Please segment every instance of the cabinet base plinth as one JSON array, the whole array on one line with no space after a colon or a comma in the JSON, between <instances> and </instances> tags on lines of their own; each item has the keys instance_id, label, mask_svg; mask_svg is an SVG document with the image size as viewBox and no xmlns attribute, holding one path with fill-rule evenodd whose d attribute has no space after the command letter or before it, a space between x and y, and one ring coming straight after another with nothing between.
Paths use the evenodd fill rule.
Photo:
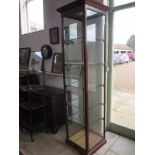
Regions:
<instances>
[{"instance_id":1,"label":"cabinet base plinth","mask_svg":"<svg viewBox=\"0 0 155 155\"><path fill-rule=\"evenodd\" d=\"M73 141L73 137L74 139L76 135L76 138L79 133L80 135L82 131L72 136L71 139L66 140L66 144L67 143L73 147L83 155L92 155L101 147L106 143L106 139L103 139L103 138L97 143L95 144L97 145L93 144L92 150L91 148L90 151L88 151L85 149L85 145L82 145L85 143L83 141L79 142L81 141ZM91 135L94 139L94 134L93 136L94 133L90 133L90 137ZM81 140L83 139L85 138L81 138Z\"/></svg>"}]
</instances>

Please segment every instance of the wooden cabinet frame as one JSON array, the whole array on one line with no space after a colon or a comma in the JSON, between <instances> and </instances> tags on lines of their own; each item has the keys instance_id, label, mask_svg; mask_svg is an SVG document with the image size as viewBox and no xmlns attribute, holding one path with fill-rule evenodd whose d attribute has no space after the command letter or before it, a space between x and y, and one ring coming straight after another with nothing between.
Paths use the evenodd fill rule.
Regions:
<instances>
[{"instance_id":1,"label":"wooden cabinet frame","mask_svg":"<svg viewBox=\"0 0 155 155\"><path fill-rule=\"evenodd\" d=\"M79 151L84 155L90 155L92 154L104 144L106 143L105 136L105 110L107 91L107 14L109 9L108 7L101 4L92 0L82 0L84 1L79 1L73 2L69 4L58 9L56 10L61 13L62 21L62 29L63 31L65 27L63 18L65 17L82 21L82 28L83 40L82 44L83 54L83 84L84 82L83 89L83 106L85 117L84 115L84 120L85 144L85 148L83 148L78 145L69 139L68 121L66 119L66 142L77 149ZM88 100L89 96L88 91L88 58L87 39L87 19L88 21L87 13L87 9L94 11L100 14L101 15L105 16L105 24L106 22L104 29L104 56L104 72L103 70L104 76L104 120L103 139L98 142L91 148L90 147L89 122L89 112L88 105L89 107ZM64 89L65 93L67 92L66 87L66 82L65 65L66 67L65 60L65 56L64 43L65 45L64 37L64 33L62 30L62 39L63 59L63 71ZM79 11L77 10L82 10L83 13L82 16L74 15L73 12ZM68 117L67 104L67 96L66 99L66 118Z\"/></svg>"}]
</instances>

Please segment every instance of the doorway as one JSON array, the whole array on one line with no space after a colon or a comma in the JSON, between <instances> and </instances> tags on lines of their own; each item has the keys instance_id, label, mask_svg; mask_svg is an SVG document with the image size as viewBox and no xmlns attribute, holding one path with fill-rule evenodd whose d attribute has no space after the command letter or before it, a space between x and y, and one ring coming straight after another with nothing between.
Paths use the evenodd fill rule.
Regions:
<instances>
[{"instance_id":1,"label":"doorway","mask_svg":"<svg viewBox=\"0 0 155 155\"><path fill-rule=\"evenodd\" d=\"M112 131L127 137L134 139L135 137L135 30L134 19L135 15L135 11L134 7L135 3L130 3L120 6L112 7L110 13L110 17L109 21L112 26L110 29L112 31L109 34L109 48L111 44L110 52L109 61L110 70L109 77L109 83L108 81L109 86L108 93L109 91L108 104L108 128Z\"/></svg>"}]
</instances>

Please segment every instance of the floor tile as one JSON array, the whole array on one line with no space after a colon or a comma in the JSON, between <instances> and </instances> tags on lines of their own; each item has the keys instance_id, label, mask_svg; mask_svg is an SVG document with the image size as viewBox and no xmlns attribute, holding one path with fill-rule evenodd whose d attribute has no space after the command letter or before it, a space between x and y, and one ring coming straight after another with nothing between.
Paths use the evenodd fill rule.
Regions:
<instances>
[{"instance_id":1,"label":"floor tile","mask_svg":"<svg viewBox=\"0 0 155 155\"><path fill-rule=\"evenodd\" d=\"M79 155L81 154L77 152L77 151L70 147L66 147L66 148L62 150L62 151L57 154L58 155Z\"/></svg>"},{"instance_id":2,"label":"floor tile","mask_svg":"<svg viewBox=\"0 0 155 155\"><path fill-rule=\"evenodd\" d=\"M131 98L132 96L132 98L136 95L134 93L130 93L123 91L114 91L113 94L118 96L121 97Z\"/></svg>"},{"instance_id":3,"label":"floor tile","mask_svg":"<svg viewBox=\"0 0 155 155\"><path fill-rule=\"evenodd\" d=\"M127 115L123 113L115 111L113 111L112 116L112 120L111 118L112 122L113 122L120 125L133 129L135 128L135 119L134 115Z\"/></svg>"},{"instance_id":4,"label":"floor tile","mask_svg":"<svg viewBox=\"0 0 155 155\"><path fill-rule=\"evenodd\" d=\"M56 135L41 133L39 134L34 136L34 142L32 142L30 141L30 137L28 133L21 134L20 137L20 149L24 154L25 155L80 155L80 153L78 152L73 148L64 142L65 137L64 136L63 138L65 129L63 126ZM106 131L106 137L107 143L100 148L94 155L134 155L135 150L134 145L134 141L128 139L120 136L114 133L108 131L107 133Z\"/></svg>"},{"instance_id":5,"label":"floor tile","mask_svg":"<svg viewBox=\"0 0 155 155\"><path fill-rule=\"evenodd\" d=\"M127 93L119 91L114 91L113 97L112 108L112 119L111 119L113 123L118 124L122 126L129 127L127 128L135 129L135 94L133 93Z\"/></svg>"},{"instance_id":6,"label":"floor tile","mask_svg":"<svg viewBox=\"0 0 155 155\"><path fill-rule=\"evenodd\" d=\"M66 129L65 125L61 127L56 134L50 134L50 136L54 137L58 140L64 143L65 143L66 137Z\"/></svg>"},{"instance_id":7,"label":"floor tile","mask_svg":"<svg viewBox=\"0 0 155 155\"><path fill-rule=\"evenodd\" d=\"M99 153L97 152L92 155L99 155Z\"/></svg>"},{"instance_id":8,"label":"floor tile","mask_svg":"<svg viewBox=\"0 0 155 155\"><path fill-rule=\"evenodd\" d=\"M28 149L31 153L32 152L33 155L55 155L62 151L66 146L62 143L58 141L53 137L51 137L48 135L42 135L41 139L38 141L36 140L30 144L26 145L27 151Z\"/></svg>"},{"instance_id":9,"label":"floor tile","mask_svg":"<svg viewBox=\"0 0 155 155\"><path fill-rule=\"evenodd\" d=\"M106 133L106 140L107 140L106 144L101 147L96 153L99 155L104 155L111 146L116 142L119 137L120 136L116 134L108 131Z\"/></svg>"},{"instance_id":10,"label":"floor tile","mask_svg":"<svg viewBox=\"0 0 155 155\"><path fill-rule=\"evenodd\" d=\"M22 134L20 131L19 135L19 139L20 143L19 145L22 146L20 147L25 146L32 143L31 141L30 134L25 130L24 129ZM39 141L42 135L42 133L35 133L34 132L33 137L35 141Z\"/></svg>"},{"instance_id":11,"label":"floor tile","mask_svg":"<svg viewBox=\"0 0 155 155\"><path fill-rule=\"evenodd\" d=\"M123 104L118 102L117 102L113 102L112 106L112 110L116 110Z\"/></svg>"},{"instance_id":12,"label":"floor tile","mask_svg":"<svg viewBox=\"0 0 155 155\"><path fill-rule=\"evenodd\" d=\"M123 103L129 99L125 97L121 97L119 96L113 95L112 99L112 103L115 103L113 102L118 103Z\"/></svg>"},{"instance_id":13,"label":"floor tile","mask_svg":"<svg viewBox=\"0 0 155 155\"><path fill-rule=\"evenodd\" d=\"M109 151L108 151L103 155L118 155L113 152Z\"/></svg>"},{"instance_id":14,"label":"floor tile","mask_svg":"<svg viewBox=\"0 0 155 155\"><path fill-rule=\"evenodd\" d=\"M111 151L119 155L135 155L135 142L131 140L124 137L119 137L119 138L116 142L116 143L112 145L112 147L110 148L110 152Z\"/></svg>"},{"instance_id":15,"label":"floor tile","mask_svg":"<svg viewBox=\"0 0 155 155\"><path fill-rule=\"evenodd\" d=\"M20 147L20 151L25 155L33 155L33 153L29 151L26 147Z\"/></svg>"},{"instance_id":16,"label":"floor tile","mask_svg":"<svg viewBox=\"0 0 155 155\"><path fill-rule=\"evenodd\" d=\"M134 115L135 113L135 109L134 111L135 107L136 106L127 104L122 104L119 108L118 107L116 111L122 113L126 114L127 115Z\"/></svg>"},{"instance_id":17,"label":"floor tile","mask_svg":"<svg viewBox=\"0 0 155 155\"><path fill-rule=\"evenodd\" d=\"M135 98L133 97L134 98L130 98L123 104L135 105Z\"/></svg>"}]
</instances>

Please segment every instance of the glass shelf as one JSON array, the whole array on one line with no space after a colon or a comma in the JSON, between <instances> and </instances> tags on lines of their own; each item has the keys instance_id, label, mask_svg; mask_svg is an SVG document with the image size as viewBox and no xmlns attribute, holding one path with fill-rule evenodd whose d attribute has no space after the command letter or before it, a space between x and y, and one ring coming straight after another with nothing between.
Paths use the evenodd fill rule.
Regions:
<instances>
[{"instance_id":1,"label":"glass shelf","mask_svg":"<svg viewBox=\"0 0 155 155\"><path fill-rule=\"evenodd\" d=\"M83 110L74 106L69 105L67 106L68 110L68 117L76 115L78 113L83 113Z\"/></svg>"},{"instance_id":2,"label":"glass shelf","mask_svg":"<svg viewBox=\"0 0 155 155\"><path fill-rule=\"evenodd\" d=\"M67 87L72 87L80 89L83 89L85 87L79 86L78 87L79 83L80 82L76 81L74 82L73 82L67 85L64 86ZM92 88L96 87L94 88L99 87L104 87L104 84L89 84L88 89Z\"/></svg>"},{"instance_id":3,"label":"glass shelf","mask_svg":"<svg viewBox=\"0 0 155 155\"><path fill-rule=\"evenodd\" d=\"M101 118L93 119L95 120L90 120L89 126L90 125L96 124L98 121L103 121L105 119L103 118L99 117Z\"/></svg>"},{"instance_id":4,"label":"glass shelf","mask_svg":"<svg viewBox=\"0 0 155 155\"><path fill-rule=\"evenodd\" d=\"M83 65L81 66L85 65L81 62L77 61L65 61L65 65L64 63L65 67L69 65Z\"/></svg>"},{"instance_id":5,"label":"glass shelf","mask_svg":"<svg viewBox=\"0 0 155 155\"><path fill-rule=\"evenodd\" d=\"M81 94L77 95L73 93L71 93L66 97L68 98L67 101L68 102L74 101L80 99L81 98L82 100L82 94L80 95Z\"/></svg>"},{"instance_id":6,"label":"glass shelf","mask_svg":"<svg viewBox=\"0 0 155 155\"><path fill-rule=\"evenodd\" d=\"M75 44L73 43L77 43L75 42L79 40L82 41L83 40L82 36L81 38L76 38L68 40L64 40L64 41L66 44L64 45L68 45L73 46ZM95 38L95 42L103 42L106 41L102 38Z\"/></svg>"},{"instance_id":7,"label":"glass shelf","mask_svg":"<svg viewBox=\"0 0 155 155\"><path fill-rule=\"evenodd\" d=\"M77 78L79 79L83 77L83 64L79 63L81 62L73 63L69 62L69 64L65 64L65 74L66 78L70 79L69 78L71 79L72 77L72 79Z\"/></svg>"},{"instance_id":8,"label":"glass shelf","mask_svg":"<svg viewBox=\"0 0 155 155\"><path fill-rule=\"evenodd\" d=\"M89 120L90 124L91 124L95 122L99 119L103 119L104 117L104 107L105 106L102 105L89 109Z\"/></svg>"},{"instance_id":9,"label":"glass shelf","mask_svg":"<svg viewBox=\"0 0 155 155\"><path fill-rule=\"evenodd\" d=\"M97 106L104 106L104 103L95 103L95 102L92 104L87 105L89 106L89 109L92 109L96 107Z\"/></svg>"},{"instance_id":10,"label":"glass shelf","mask_svg":"<svg viewBox=\"0 0 155 155\"><path fill-rule=\"evenodd\" d=\"M89 61L88 65L91 65L96 66L94 65L99 66L103 66L104 68L104 64L102 63L96 63L92 62L90 63Z\"/></svg>"},{"instance_id":11,"label":"glass shelf","mask_svg":"<svg viewBox=\"0 0 155 155\"><path fill-rule=\"evenodd\" d=\"M70 75L65 75L66 79L72 79L81 80L82 78L82 76L78 76Z\"/></svg>"},{"instance_id":12,"label":"glass shelf","mask_svg":"<svg viewBox=\"0 0 155 155\"><path fill-rule=\"evenodd\" d=\"M84 121L84 113L82 112L78 112L80 113L76 113L73 115L68 117L67 120L78 124L83 125Z\"/></svg>"},{"instance_id":13,"label":"glass shelf","mask_svg":"<svg viewBox=\"0 0 155 155\"><path fill-rule=\"evenodd\" d=\"M78 108L80 108L80 99L77 99L73 100L67 103L67 105L72 106Z\"/></svg>"},{"instance_id":14,"label":"glass shelf","mask_svg":"<svg viewBox=\"0 0 155 155\"><path fill-rule=\"evenodd\" d=\"M79 65L84 66L84 64L80 62L65 62L64 66L66 67L72 65ZM106 65L100 62L96 63L97 62L89 62L88 65L92 65L96 66L94 65L99 66L103 66L104 67Z\"/></svg>"},{"instance_id":15,"label":"glass shelf","mask_svg":"<svg viewBox=\"0 0 155 155\"><path fill-rule=\"evenodd\" d=\"M65 85L65 87L69 88L73 87L71 88L79 89L83 90L83 88L76 85L75 86L73 82L71 85Z\"/></svg>"},{"instance_id":16,"label":"glass shelf","mask_svg":"<svg viewBox=\"0 0 155 155\"><path fill-rule=\"evenodd\" d=\"M101 38L96 38L96 42L104 42L105 40Z\"/></svg>"},{"instance_id":17,"label":"glass shelf","mask_svg":"<svg viewBox=\"0 0 155 155\"><path fill-rule=\"evenodd\" d=\"M92 87L104 87L104 84L100 84L98 83L99 84L95 83L97 84L93 83L95 84L91 83L93 84L89 83L88 89Z\"/></svg>"},{"instance_id":18,"label":"glass shelf","mask_svg":"<svg viewBox=\"0 0 155 155\"><path fill-rule=\"evenodd\" d=\"M84 119L85 114L81 111L79 112L77 112L69 116L68 116L67 120L78 124L83 125ZM98 117L100 116L97 117L96 115L95 119L93 116L92 118L90 117L89 121L89 125L92 125L96 123L101 120L105 120L104 119L103 117Z\"/></svg>"},{"instance_id":19,"label":"glass shelf","mask_svg":"<svg viewBox=\"0 0 155 155\"><path fill-rule=\"evenodd\" d=\"M79 110L83 110L83 106L81 106L82 104L81 105L79 104L83 102L83 99L79 99L81 98L77 99L67 102L68 107L69 106L71 106L81 109ZM94 102L93 103L89 103L88 105L89 109L90 110L97 107L98 106L104 106L104 103L100 103Z\"/></svg>"},{"instance_id":20,"label":"glass shelf","mask_svg":"<svg viewBox=\"0 0 155 155\"><path fill-rule=\"evenodd\" d=\"M67 95L67 101L72 101L72 100L80 98L81 100L83 97L83 89L80 89L72 87L66 87L67 91L69 91L69 93Z\"/></svg>"}]
</instances>

